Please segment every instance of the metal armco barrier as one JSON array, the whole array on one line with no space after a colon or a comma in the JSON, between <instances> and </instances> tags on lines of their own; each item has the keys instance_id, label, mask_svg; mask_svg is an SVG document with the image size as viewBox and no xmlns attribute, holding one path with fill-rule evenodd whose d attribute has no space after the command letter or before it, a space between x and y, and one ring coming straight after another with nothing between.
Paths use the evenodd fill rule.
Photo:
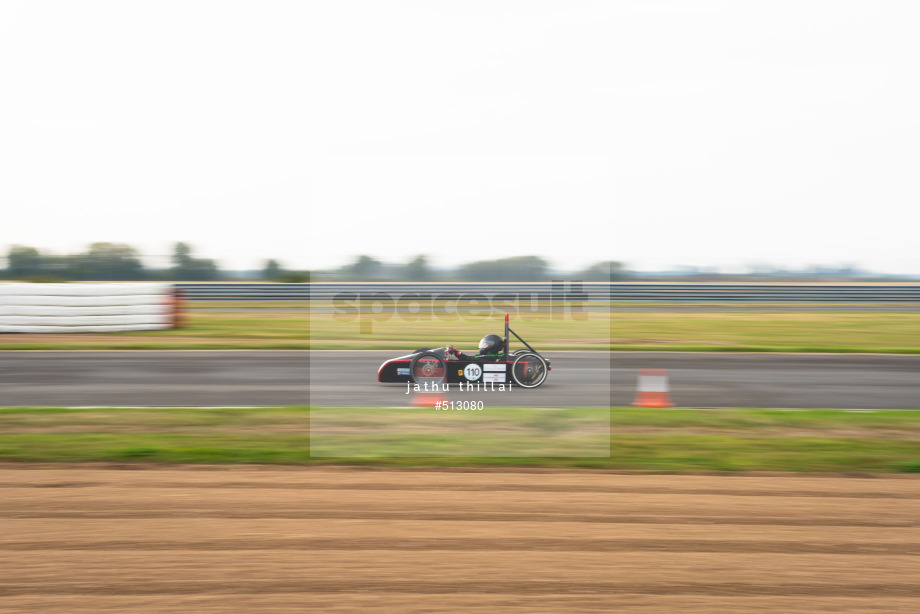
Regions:
<instances>
[{"instance_id":1,"label":"metal armco barrier","mask_svg":"<svg viewBox=\"0 0 920 614\"><path fill-rule=\"evenodd\" d=\"M920 302L920 283L890 284L722 284L700 283L586 283L566 282L527 283L309 283L297 284L267 283L179 283L174 285L190 300L331 300L335 298L349 300L382 298L403 299L411 298L453 300L477 294L494 299L509 299L646 302L865 302L897 302L901 303Z\"/></svg>"}]
</instances>

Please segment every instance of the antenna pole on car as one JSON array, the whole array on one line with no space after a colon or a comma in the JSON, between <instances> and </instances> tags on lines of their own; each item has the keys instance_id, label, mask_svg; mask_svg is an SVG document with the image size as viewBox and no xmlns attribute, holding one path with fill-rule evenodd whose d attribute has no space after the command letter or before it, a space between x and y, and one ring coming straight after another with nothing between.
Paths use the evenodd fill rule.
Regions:
<instances>
[{"instance_id":1,"label":"antenna pole on car","mask_svg":"<svg viewBox=\"0 0 920 614\"><path fill-rule=\"evenodd\" d=\"M505 313L505 318L504 344L505 359L507 359L509 352L509 331L510 327L509 320L509 313Z\"/></svg>"}]
</instances>

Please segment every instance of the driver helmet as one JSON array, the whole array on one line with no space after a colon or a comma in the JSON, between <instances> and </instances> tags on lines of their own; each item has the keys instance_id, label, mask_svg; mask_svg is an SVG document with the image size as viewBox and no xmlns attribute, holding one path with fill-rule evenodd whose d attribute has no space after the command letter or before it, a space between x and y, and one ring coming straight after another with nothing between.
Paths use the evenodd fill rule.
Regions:
<instances>
[{"instance_id":1,"label":"driver helmet","mask_svg":"<svg viewBox=\"0 0 920 614\"><path fill-rule=\"evenodd\" d=\"M504 348L504 341L499 335L493 334L488 334L482 338L479 344L479 353L482 354L495 355L501 353Z\"/></svg>"}]
</instances>

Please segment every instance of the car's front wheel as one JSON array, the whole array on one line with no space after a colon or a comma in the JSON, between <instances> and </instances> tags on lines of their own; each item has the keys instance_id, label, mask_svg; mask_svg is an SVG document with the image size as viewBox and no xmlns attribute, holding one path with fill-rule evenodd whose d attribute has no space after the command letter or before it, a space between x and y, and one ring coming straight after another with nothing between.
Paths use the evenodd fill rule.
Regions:
<instances>
[{"instance_id":1,"label":"car's front wheel","mask_svg":"<svg viewBox=\"0 0 920 614\"><path fill-rule=\"evenodd\" d=\"M524 388L534 388L539 386L544 382L548 372L548 366L545 360L540 356L531 352L526 352L516 356L512 365L511 373L514 383Z\"/></svg>"}]
</instances>

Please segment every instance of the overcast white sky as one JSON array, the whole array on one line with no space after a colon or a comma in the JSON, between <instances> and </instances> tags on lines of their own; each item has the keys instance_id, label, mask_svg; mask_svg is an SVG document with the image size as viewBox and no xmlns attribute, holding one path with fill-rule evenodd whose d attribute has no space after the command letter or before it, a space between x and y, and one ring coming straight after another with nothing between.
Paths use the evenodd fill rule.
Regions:
<instances>
[{"instance_id":1,"label":"overcast white sky","mask_svg":"<svg viewBox=\"0 0 920 614\"><path fill-rule=\"evenodd\" d=\"M920 78L920 2L894 1L546 1L388 2L69 1L3 0L0 4L0 250L18 243L66 253L96 241L129 242L148 254L166 254L175 240L186 240L227 268L253 268L271 256L291 267L337 267L362 252L393 262L426 252L437 265L535 253L564 269L612 258L646 270L688 264L734 268L762 262L788 265L852 263L883 272L920 273Z\"/></svg>"}]
</instances>

